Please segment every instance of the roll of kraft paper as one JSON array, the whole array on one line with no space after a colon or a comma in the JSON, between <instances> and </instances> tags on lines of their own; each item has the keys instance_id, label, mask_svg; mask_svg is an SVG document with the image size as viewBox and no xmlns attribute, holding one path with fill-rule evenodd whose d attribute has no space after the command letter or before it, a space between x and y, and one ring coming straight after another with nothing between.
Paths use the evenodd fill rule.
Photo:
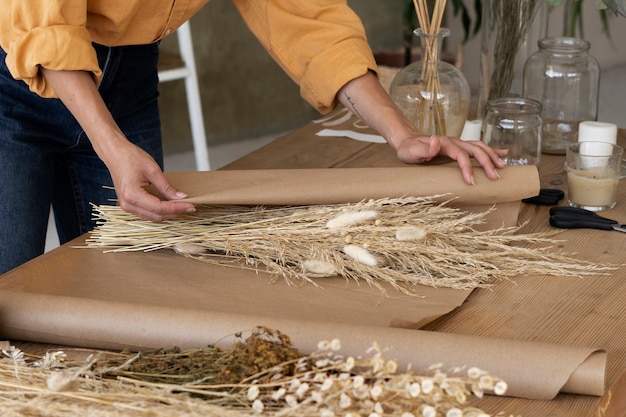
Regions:
<instances>
[{"instance_id":1,"label":"roll of kraft paper","mask_svg":"<svg viewBox=\"0 0 626 417\"><path fill-rule=\"evenodd\" d=\"M446 166L407 166L405 167L350 168L291 169L225 170L197 172L180 172L166 173L168 180L177 188L186 192L189 196L185 201L200 204L285 205L333 204L357 202L367 199L445 195L441 200L448 200L454 196L454 205L487 205L521 200L539 194L539 178L536 166L507 167L498 171L501 178L496 181L489 180L480 168L474 169L475 185L469 185L464 182L458 167Z\"/></svg>"},{"instance_id":2,"label":"roll of kraft paper","mask_svg":"<svg viewBox=\"0 0 626 417\"><path fill-rule=\"evenodd\" d=\"M518 397L543 400L553 399L559 391L587 395L602 395L604 391L606 353L598 349L413 330L324 322L293 320L275 317L262 317L210 311L115 302L81 298L6 291L0 291L0 337L12 339L104 349L123 349L144 350L175 346L183 349L200 347L212 344L230 345L234 340L224 337L260 326L266 326L287 334L302 354L315 352L319 341L337 338L342 342L342 355L364 355L374 342L384 348L388 348L387 357L398 361L400 371L410 364L413 370L425 369L436 363L443 363L446 368L461 366L475 366L505 380L509 387L506 395Z\"/></svg>"}]
</instances>

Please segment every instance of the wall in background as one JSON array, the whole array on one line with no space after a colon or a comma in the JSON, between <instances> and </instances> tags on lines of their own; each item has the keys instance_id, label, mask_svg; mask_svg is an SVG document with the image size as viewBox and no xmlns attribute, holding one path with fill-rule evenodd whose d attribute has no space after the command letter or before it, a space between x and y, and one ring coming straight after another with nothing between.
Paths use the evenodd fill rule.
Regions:
<instances>
[{"instance_id":1,"label":"wall in background","mask_svg":"<svg viewBox=\"0 0 626 417\"><path fill-rule=\"evenodd\" d=\"M210 145L282 132L298 127L319 116L315 110L300 98L299 88L269 56L245 25L230 0L213 0L208 3L191 21L206 129ZM401 1L350 0L350 5L363 20L370 43L374 50L400 47L402 42L401 19ZM173 81L161 84L160 104L162 111L162 120L165 151L169 154L192 150L185 95L182 81ZM176 50L176 41L174 37L163 40L162 47L167 50Z\"/></svg>"}]
</instances>

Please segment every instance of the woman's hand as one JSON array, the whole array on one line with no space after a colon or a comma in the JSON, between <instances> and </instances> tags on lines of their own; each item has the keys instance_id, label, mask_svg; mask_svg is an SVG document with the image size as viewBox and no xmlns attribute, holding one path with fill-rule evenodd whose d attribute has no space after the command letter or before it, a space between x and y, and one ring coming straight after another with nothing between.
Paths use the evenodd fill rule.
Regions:
<instances>
[{"instance_id":1,"label":"woman's hand","mask_svg":"<svg viewBox=\"0 0 626 417\"><path fill-rule=\"evenodd\" d=\"M500 149L494 149L479 141L466 142L459 139L445 136L425 136L416 130L415 126L406 119L382 87L372 72L348 82L340 91L338 95L339 100L350 110L372 128L381 134L395 150L400 161L407 163L423 163L429 161L438 156L445 156L457 161L460 168L465 182L469 184L474 184L473 168L469 158L474 158L484 170L488 178L496 181L499 177L497 170L505 166L501 158L508 151Z\"/></svg>"},{"instance_id":2,"label":"woman's hand","mask_svg":"<svg viewBox=\"0 0 626 417\"><path fill-rule=\"evenodd\" d=\"M119 128L106 107L89 73L82 71L55 71L42 69L47 81L51 84L57 94L84 130L98 155L108 168L113 180L121 208L148 220L160 221L196 210L192 204L175 201L187 196L176 189L167 181L160 168L153 158L140 148L129 142ZM146 191L148 185L152 185L165 200L162 200Z\"/></svg>"},{"instance_id":3,"label":"woman's hand","mask_svg":"<svg viewBox=\"0 0 626 417\"><path fill-rule=\"evenodd\" d=\"M396 150L398 159L405 163L421 163L429 161L435 157L441 155L448 157L456 161L460 168L465 182L469 184L474 184L473 170L470 158L474 158L484 170L488 178L495 180L499 178L497 169L505 166L501 158L508 152L504 149L494 149L480 141L467 141L445 136L423 136L415 135L396 142Z\"/></svg>"},{"instance_id":4,"label":"woman's hand","mask_svg":"<svg viewBox=\"0 0 626 417\"><path fill-rule=\"evenodd\" d=\"M176 189L167 181L160 168L150 155L130 142L125 141L120 148L115 150L111 158L107 155L105 162L111 174L121 209L152 221L161 221L175 217L181 214L195 211L194 205L175 201L187 197L187 195ZM163 200L145 190L151 184L161 196Z\"/></svg>"}]
</instances>

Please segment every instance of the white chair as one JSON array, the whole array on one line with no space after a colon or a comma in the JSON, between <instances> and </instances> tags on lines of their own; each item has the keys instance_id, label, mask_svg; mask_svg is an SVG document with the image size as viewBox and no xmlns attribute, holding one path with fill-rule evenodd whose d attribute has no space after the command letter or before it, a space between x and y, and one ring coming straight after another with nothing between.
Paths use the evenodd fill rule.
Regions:
<instances>
[{"instance_id":1,"label":"white chair","mask_svg":"<svg viewBox=\"0 0 626 417\"><path fill-rule=\"evenodd\" d=\"M204 122L198 83L190 26L187 20L176 32L178 43L180 56L173 68L166 64L161 67L161 61L159 68L159 82L165 82L175 80L184 79L194 150L197 171L209 171L210 167Z\"/></svg>"}]
</instances>

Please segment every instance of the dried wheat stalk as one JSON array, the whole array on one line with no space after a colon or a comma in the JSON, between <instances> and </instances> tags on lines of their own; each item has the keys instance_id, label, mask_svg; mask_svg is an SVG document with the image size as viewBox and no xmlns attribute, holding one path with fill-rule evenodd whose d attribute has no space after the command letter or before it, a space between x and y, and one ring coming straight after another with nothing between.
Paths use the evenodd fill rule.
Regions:
<instances>
[{"instance_id":1,"label":"dried wheat stalk","mask_svg":"<svg viewBox=\"0 0 626 417\"><path fill-rule=\"evenodd\" d=\"M344 204L288 207L198 206L196 213L161 223L142 220L116 206L95 206L98 225L87 240L87 247L103 249L108 252L147 251L170 249L188 257L215 264L241 266L264 270L285 278L288 283L307 282L317 285L315 278L338 275L350 280L366 283L385 292L385 283L404 293L415 294L415 284L462 289L490 286L496 280L509 280L518 275L550 275L580 277L586 275L607 273L612 267L578 262L550 247L554 242L549 234L516 234L518 227L481 231L476 230L492 209L481 213L470 213L435 202L441 196L393 198L365 201L355 204Z\"/></svg>"}]
</instances>

